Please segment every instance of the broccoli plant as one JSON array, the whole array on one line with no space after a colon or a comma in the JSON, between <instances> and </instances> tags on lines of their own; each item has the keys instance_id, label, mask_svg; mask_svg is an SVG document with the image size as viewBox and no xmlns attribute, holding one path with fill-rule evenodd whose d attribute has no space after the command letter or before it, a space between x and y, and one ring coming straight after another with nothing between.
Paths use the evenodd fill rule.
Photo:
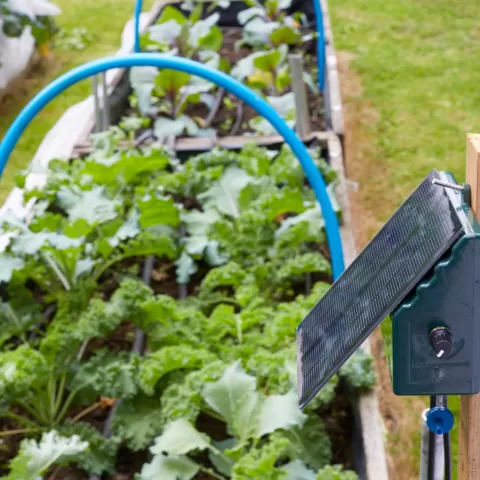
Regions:
<instances>
[{"instance_id":1,"label":"broccoli plant","mask_svg":"<svg viewBox=\"0 0 480 480\"><path fill-rule=\"evenodd\" d=\"M291 78L290 69L287 61L288 47L283 44L278 48L265 51L256 52L241 60L237 64L232 70L232 75L252 88L265 97L272 106L287 122L292 128L295 124L295 104L293 92L289 91L291 86ZM250 127L262 134L273 134L273 130L269 123L262 117L254 117L250 122ZM316 88L309 73L304 72L303 78L306 85L316 93Z\"/></svg>"},{"instance_id":2,"label":"broccoli plant","mask_svg":"<svg viewBox=\"0 0 480 480\"><path fill-rule=\"evenodd\" d=\"M253 46L262 46L269 45L276 47L282 44L291 45L298 45L303 41L311 37L303 37L301 33L300 28L305 22L304 14L298 13L292 16L286 14L286 10L291 6L293 0L268 0L263 4L255 0L247 0L248 8L238 13L238 21L243 27L243 38L241 43Z\"/></svg>"},{"instance_id":3,"label":"broccoli plant","mask_svg":"<svg viewBox=\"0 0 480 480\"><path fill-rule=\"evenodd\" d=\"M202 20L202 16L203 6L199 3L192 11L188 18L179 10L172 6L166 6L156 25L151 27L143 43L146 50L175 54L187 58L195 58L201 50L217 52L221 47L223 43L223 35L220 29L217 25L219 18L219 14L215 13Z\"/></svg>"},{"instance_id":4,"label":"broccoli plant","mask_svg":"<svg viewBox=\"0 0 480 480\"><path fill-rule=\"evenodd\" d=\"M181 72L175 72L147 67L131 69L130 80L135 93L131 99L132 106L139 108L141 114L154 120L154 133L159 138L186 134L192 136L214 136L214 130L205 128L205 122L202 117L191 118L185 114L186 108L201 103L211 110L215 100L212 94L217 87L210 82ZM151 51L158 51L188 58L193 58L213 68L228 71L229 67L228 62L217 53L223 43L223 35L217 24L219 17L218 12L202 20L203 5L199 4L193 10L188 18L179 10L171 6L166 6L157 24L149 30L148 39L144 41L144 48Z\"/></svg>"}]
</instances>

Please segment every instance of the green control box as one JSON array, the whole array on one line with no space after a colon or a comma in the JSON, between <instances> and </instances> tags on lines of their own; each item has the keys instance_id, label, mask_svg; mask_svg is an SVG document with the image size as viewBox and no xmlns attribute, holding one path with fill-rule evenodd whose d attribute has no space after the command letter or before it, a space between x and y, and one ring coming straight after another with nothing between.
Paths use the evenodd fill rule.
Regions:
<instances>
[{"instance_id":1,"label":"green control box","mask_svg":"<svg viewBox=\"0 0 480 480\"><path fill-rule=\"evenodd\" d=\"M472 394L480 392L480 227L461 191L446 188L453 209L463 225L463 231L450 249L408 294L383 323L382 327L385 343L385 351L390 364L394 392L398 395L433 395ZM444 180L454 184L455 180L451 174L442 173Z\"/></svg>"}]
</instances>

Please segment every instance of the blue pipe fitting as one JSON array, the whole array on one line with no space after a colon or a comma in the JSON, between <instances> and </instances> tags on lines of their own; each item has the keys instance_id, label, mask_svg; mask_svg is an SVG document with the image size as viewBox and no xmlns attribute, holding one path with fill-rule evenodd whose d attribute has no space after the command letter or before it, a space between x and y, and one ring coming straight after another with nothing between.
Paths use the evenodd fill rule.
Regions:
<instances>
[{"instance_id":1,"label":"blue pipe fitting","mask_svg":"<svg viewBox=\"0 0 480 480\"><path fill-rule=\"evenodd\" d=\"M2 175L8 160L20 137L33 119L48 103L69 87L80 81L111 69L125 69L136 67L147 66L175 70L198 76L223 88L251 107L268 121L284 139L298 159L319 203L325 222L325 227L332 263L333 276L335 280L340 276L344 269L344 263L340 233L337 217L334 211L322 176L309 154L307 149L303 143L273 108L262 98L237 80L222 72L205 66L192 60L164 54L146 53L139 53L133 55L115 56L93 61L78 67L64 74L55 80L34 97L19 114L6 133L0 145L0 176Z\"/></svg>"},{"instance_id":2,"label":"blue pipe fitting","mask_svg":"<svg viewBox=\"0 0 480 480\"><path fill-rule=\"evenodd\" d=\"M426 418L426 422L428 427L431 432L437 435L443 435L450 432L453 427L454 423L454 415L447 407L437 406L430 409L427 413Z\"/></svg>"}]
</instances>

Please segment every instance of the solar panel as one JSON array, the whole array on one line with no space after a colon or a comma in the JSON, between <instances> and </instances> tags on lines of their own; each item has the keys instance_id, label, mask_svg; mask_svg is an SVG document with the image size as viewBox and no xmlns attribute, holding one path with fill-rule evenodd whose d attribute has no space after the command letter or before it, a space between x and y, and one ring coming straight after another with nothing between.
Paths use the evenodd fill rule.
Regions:
<instances>
[{"instance_id":1,"label":"solar panel","mask_svg":"<svg viewBox=\"0 0 480 480\"><path fill-rule=\"evenodd\" d=\"M309 313L297 329L297 349L299 400L300 407L304 408L315 395L355 351L382 320L394 309L425 274L450 247L462 232L463 226L454 207L451 203L445 189L432 183L433 179L439 179L439 173L434 169L411 195Z\"/></svg>"}]
</instances>

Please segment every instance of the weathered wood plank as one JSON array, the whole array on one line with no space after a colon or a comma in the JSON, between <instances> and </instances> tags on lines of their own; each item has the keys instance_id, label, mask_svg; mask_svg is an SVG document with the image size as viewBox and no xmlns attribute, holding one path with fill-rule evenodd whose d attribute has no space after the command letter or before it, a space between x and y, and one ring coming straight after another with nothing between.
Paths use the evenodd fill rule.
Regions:
<instances>
[{"instance_id":1,"label":"weathered wood plank","mask_svg":"<svg viewBox=\"0 0 480 480\"><path fill-rule=\"evenodd\" d=\"M462 396L461 401L459 425L458 480L478 480L480 477L480 395L474 395L470 396ZM480 134L467 134L466 162L466 183L470 185L471 189L472 209L478 221L480 221Z\"/></svg>"}]
</instances>

